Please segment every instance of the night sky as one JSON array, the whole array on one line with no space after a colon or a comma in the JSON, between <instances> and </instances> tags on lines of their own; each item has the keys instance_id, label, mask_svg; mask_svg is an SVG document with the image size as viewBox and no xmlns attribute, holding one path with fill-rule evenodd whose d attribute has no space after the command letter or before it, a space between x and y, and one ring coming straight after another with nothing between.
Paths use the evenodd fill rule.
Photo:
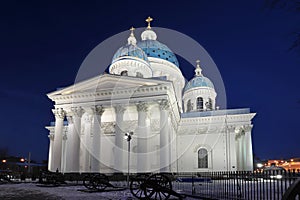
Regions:
<instances>
[{"instance_id":1,"label":"night sky","mask_svg":"<svg viewBox=\"0 0 300 200\"><path fill-rule=\"evenodd\" d=\"M8 148L10 154L27 157L29 150L32 154L32 159L39 160L47 159L48 145L48 132L44 127L54 120L52 112L53 104L45 95L59 87L71 85L83 60L93 48L110 36L129 29L132 25L136 27L146 27L145 18L150 15L154 18L153 26L168 28L184 33L199 42L208 52L218 67L226 87L228 108L250 107L252 112L258 112L254 120L253 139L254 154L262 159L300 157L300 150L299 146L300 136L299 128L300 96L299 90L300 82L300 52L296 50L287 51L295 39L294 32L300 29L300 14L287 9L265 9L263 0L239 1L196 0L192 1L104 1L23 1L0 1L0 58L1 63L0 72L1 76L0 83L1 112L0 117L1 131L0 148ZM193 73L183 71L185 66L180 67L188 80L192 77Z\"/></svg>"}]
</instances>

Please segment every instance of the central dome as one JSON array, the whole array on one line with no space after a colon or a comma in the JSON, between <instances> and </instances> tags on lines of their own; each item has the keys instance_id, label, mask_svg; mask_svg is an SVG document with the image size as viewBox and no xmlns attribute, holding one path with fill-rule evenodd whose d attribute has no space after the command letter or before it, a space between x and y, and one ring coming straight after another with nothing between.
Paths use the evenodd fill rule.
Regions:
<instances>
[{"instance_id":1,"label":"central dome","mask_svg":"<svg viewBox=\"0 0 300 200\"><path fill-rule=\"evenodd\" d=\"M172 63L179 67L179 64L177 59L174 53L165 45L161 43L156 40L146 39L147 40L143 40L137 43L137 46L141 48L146 54L149 57L151 57L163 59Z\"/></svg>"}]
</instances>

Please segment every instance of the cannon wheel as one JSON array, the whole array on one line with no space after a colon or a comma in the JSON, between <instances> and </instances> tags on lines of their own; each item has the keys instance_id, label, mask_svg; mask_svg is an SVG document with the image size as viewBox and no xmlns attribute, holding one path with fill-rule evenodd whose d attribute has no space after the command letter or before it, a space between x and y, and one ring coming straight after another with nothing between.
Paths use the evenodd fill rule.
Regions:
<instances>
[{"instance_id":1,"label":"cannon wheel","mask_svg":"<svg viewBox=\"0 0 300 200\"><path fill-rule=\"evenodd\" d=\"M86 188L92 190L90 189L94 189L93 180L93 176L88 175L86 176L85 176L83 180L83 184Z\"/></svg>"},{"instance_id":2,"label":"cannon wheel","mask_svg":"<svg viewBox=\"0 0 300 200\"><path fill-rule=\"evenodd\" d=\"M100 191L106 190L105 189L109 184L109 180L107 176L103 174L98 174L94 176L92 180L93 180L93 185L95 190L96 189Z\"/></svg>"},{"instance_id":3,"label":"cannon wheel","mask_svg":"<svg viewBox=\"0 0 300 200\"><path fill-rule=\"evenodd\" d=\"M146 190L145 183L146 179L150 176L146 174L139 174L131 180L130 186L130 190L133 196L139 199L146 199L146 197L145 193L148 193L152 191ZM151 196L151 194L147 194L150 196Z\"/></svg>"},{"instance_id":4,"label":"cannon wheel","mask_svg":"<svg viewBox=\"0 0 300 200\"><path fill-rule=\"evenodd\" d=\"M145 185L146 189L144 190L149 191L145 193L146 198L149 199L161 200L165 200L169 199L171 190L172 190L172 186L171 181L166 175L162 174L153 174L146 180Z\"/></svg>"}]
</instances>

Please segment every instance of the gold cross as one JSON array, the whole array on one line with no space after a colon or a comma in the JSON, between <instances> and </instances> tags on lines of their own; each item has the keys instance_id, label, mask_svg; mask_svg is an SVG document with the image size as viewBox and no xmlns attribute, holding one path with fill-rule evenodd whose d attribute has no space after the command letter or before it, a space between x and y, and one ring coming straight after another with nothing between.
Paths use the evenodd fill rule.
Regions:
<instances>
[{"instance_id":1,"label":"gold cross","mask_svg":"<svg viewBox=\"0 0 300 200\"><path fill-rule=\"evenodd\" d=\"M133 31L136 29L132 26L129 30L131 31L131 34L133 34Z\"/></svg>"},{"instance_id":2,"label":"gold cross","mask_svg":"<svg viewBox=\"0 0 300 200\"><path fill-rule=\"evenodd\" d=\"M150 23L152 22L150 21L154 21L152 20L154 19L149 16L145 21L149 24L148 25L147 29L151 29Z\"/></svg>"},{"instance_id":3,"label":"gold cross","mask_svg":"<svg viewBox=\"0 0 300 200\"><path fill-rule=\"evenodd\" d=\"M200 60L199 59L197 60L196 61L197 66L200 66Z\"/></svg>"}]
</instances>

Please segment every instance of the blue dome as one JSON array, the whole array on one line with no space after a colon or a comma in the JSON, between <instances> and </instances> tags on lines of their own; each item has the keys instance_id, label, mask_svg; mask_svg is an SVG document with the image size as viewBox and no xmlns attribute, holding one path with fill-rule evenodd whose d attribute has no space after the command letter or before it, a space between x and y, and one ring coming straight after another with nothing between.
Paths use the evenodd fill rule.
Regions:
<instances>
[{"instance_id":1,"label":"blue dome","mask_svg":"<svg viewBox=\"0 0 300 200\"><path fill-rule=\"evenodd\" d=\"M213 89L214 89L214 86L212 82L207 78L203 76L196 76L188 82L184 90L185 91L186 91L193 88L202 87L209 87Z\"/></svg>"},{"instance_id":2,"label":"blue dome","mask_svg":"<svg viewBox=\"0 0 300 200\"><path fill-rule=\"evenodd\" d=\"M128 44L118 49L116 53L114 55L112 61L112 63L118 58L126 56L130 56L139 58L144 60L148 62L148 58L144 51L142 49L135 45L131 44Z\"/></svg>"},{"instance_id":3,"label":"blue dome","mask_svg":"<svg viewBox=\"0 0 300 200\"><path fill-rule=\"evenodd\" d=\"M137 45L145 52L148 57L160 58L168 61L174 64L178 67L179 67L179 64L177 59L174 53L165 45L155 40L143 40L137 43Z\"/></svg>"}]
</instances>

